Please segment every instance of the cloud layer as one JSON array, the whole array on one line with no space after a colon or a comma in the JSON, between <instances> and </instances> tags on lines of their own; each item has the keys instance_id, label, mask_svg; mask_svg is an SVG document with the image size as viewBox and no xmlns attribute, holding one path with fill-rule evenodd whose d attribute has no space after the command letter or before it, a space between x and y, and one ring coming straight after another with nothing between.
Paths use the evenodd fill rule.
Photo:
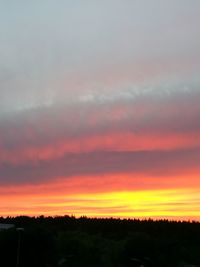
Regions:
<instances>
[{"instance_id":1,"label":"cloud layer","mask_svg":"<svg viewBox=\"0 0 200 267\"><path fill-rule=\"evenodd\" d=\"M200 95L197 89L189 89L185 91L177 90L168 90L161 92L157 89L134 94L126 100L122 97L106 100L102 102L95 101L91 103L78 103L68 106L46 107L28 110L9 115L0 121L1 151L1 183L33 183L58 177L65 177L129 172L146 174L146 175L159 173L160 177L168 173L173 173L177 171L198 170L200 139L199 117L200 111L199 105Z\"/></svg>"},{"instance_id":2,"label":"cloud layer","mask_svg":"<svg viewBox=\"0 0 200 267\"><path fill-rule=\"evenodd\" d=\"M199 188L198 177L200 173L200 81L199 77L200 67L200 16L200 1L173 0L154 0L150 2L140 0L123 2L118 0L94 1L61 1L57 4L53 1L35 1L28 4L22 0L19 3L0 3L0 182L2 195L6 195L7 189L16 187L21 193L25 187L31 187L30 194L34 187L53 185L59 181L69 194L68 185L74 193L82 187L81 194L99 189L101 193L128 190L130 184L130 190L161 190L167 188ZM130 207L118 206L109 206L106 212L123 209L130 211ZM37 210L32 201L32 209ZM50 190L52 195L57 193Z\"/></svg>"}]
</instances>

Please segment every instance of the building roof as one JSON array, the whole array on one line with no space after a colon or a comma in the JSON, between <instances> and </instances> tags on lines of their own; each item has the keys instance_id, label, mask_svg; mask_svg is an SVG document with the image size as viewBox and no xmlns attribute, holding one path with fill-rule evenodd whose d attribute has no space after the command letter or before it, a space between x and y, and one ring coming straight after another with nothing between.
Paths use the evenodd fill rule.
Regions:
<instances>
[{"instance_id":1,"label":"building roof","mask_svg":"<svg viewBox=\"0 0 200 267\"><path fill-rule=\"evenodd\" d=\"M5 230L15 227L15 225L13 224L4 224L0 223L0 230Z\"/></svg>"}]
</instances>

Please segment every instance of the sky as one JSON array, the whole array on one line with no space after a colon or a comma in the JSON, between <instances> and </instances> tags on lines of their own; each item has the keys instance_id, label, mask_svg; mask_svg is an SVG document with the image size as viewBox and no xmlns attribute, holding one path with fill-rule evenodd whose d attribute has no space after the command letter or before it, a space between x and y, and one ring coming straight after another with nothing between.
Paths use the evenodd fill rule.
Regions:
<instances>
[{"instance_id":1,"label":"sky","mask_svg":"<svg viewBox=\"0 0 200 267\"><path fill-rule=\"evenodd\" d=\"M200 220L200 72L200 0L100 0L64 0L6 1L0 0L0 212L0 216L31 215L69 215L95 217L140 218L187 220Z\"/></svg>"}]
</instances>

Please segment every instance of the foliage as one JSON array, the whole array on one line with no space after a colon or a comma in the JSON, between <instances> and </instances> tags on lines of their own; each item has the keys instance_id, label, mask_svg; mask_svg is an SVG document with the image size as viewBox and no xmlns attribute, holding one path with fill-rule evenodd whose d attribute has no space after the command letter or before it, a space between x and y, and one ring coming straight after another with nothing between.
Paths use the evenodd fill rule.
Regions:
<instances>
[{"instance_id":1,"label":"foliage","mask_svg":"<svg viewBox=\"0 0 200 267\"><path fill-rule=\"evenodd\" d=\"M20 251L19 266L22 267L68 267L85 266L89 267L100 266L110 267L135 266L167 267L184 266L189 263L200 267L200 223L194 222L179 222L163 220L158 221L146 220L141 221L139 220L104 219L88 218L84 217L78 218L68 216L58 217L30 217L22 216L18 217L0 218L0 223L10 223L15 225L15 228L7 230L0 231L0 266L9 267L16 266L17 252L20 237ZM19 227L23 227L24 231L20 233L16 230Z\"/></svg>"}]
</instances>

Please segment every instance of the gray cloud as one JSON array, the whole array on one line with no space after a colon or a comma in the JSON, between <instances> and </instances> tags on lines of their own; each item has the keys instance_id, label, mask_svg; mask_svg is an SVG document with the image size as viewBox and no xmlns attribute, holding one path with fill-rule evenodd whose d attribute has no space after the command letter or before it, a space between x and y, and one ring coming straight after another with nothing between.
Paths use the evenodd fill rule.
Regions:
<instances>
[{"instance_id":1,"label":"gray cloud","mask_svg":"<svg viewBox=\"0 0 200 267\"><path fill-rule=\"evenodd\" d=\"M15 166L7 164L0 165L0 182L2 185L17 184L32 184L39 183L62 177L87 176L87 175L95 177L95 176L104 175L126 173L133 174L133 179L139 174L157 177L158 181L162 181L160 179L174 175L199 172L200 149L192 149L188 150L160 151L121 152L108 152L102 151L89 153L73 154L71 153L66 155L61 159L43 162L40 161L19 166Z\"/></svg>"},{"instance_id":2,"label":"gray cloud","mask_svg":"<svg viewBox=\"0 0 200 267\"><path fill-rule=\"evenodd\" d=\"M44 107L20 112L4 116L0 120L0 146L3 151L18 152L21 150L32 147L44 148L51 144L56 146L57 142L70 142L74 140L80 141L84 138L88 138L97 136L101 138L102 135L110 135L118 133L132 133L147 136L152 134L159 135L164 138L171 135L190 135L192 140L194 133L196 137L196 145L198 146L200 142L199 138L200 130L200 108L199 104L200 98L200 94L198 89L191 89L184 92L178 91L167 91L161 93L159 90L154 91L150 91L144 94L132 95L132 98L126 99L120 98L111 102L80 103L75 103L69 106L62 105L49 107ZM106 150L106 147L101 148Z\"/></svg>"},{"instance_id":3,"label":"gray cloud","mask_svg":"<svg viewBox=\"0 0 200 267\"><path fill-rule=\"evenodd\" d=\"M23 183L32 183L55 178L57 176L91 175L122 172L144 172L162 176L167 172L172 173L176 171L176 167L181 171L187 168L197 167L200 139L200 81L199 77L200 65L200 2L196 0L192 1L180 0L173 1L155 0L149 2L141 0L129 1L110 0L96 1L89 0L83 1L33 1L31 3L21 0L16 3L0 1L0 169L0 184ZM87 138L108 136L118 133L122 134L131 133L148 138L152 135L163 142L170 136L187 137L193 144L183 143L180 151L146 151L117 152L109 151L106 142L84 154L81 148ZM67 148L60 154L56 152L61 148L62 142L77 142L77 154L70 154ZM47 155L51 145L56 156L40 158L40 150L47 150Z\"/></svg>"},{"instance_id":4,"label":"gray cloud","mask_svg":"<svg viewBox=\"0 0 200 267\"><path fill-rule=\"evenodd\" d=\"M139 84L141 80L148 84L155 80L159 82L164 78L168 80L177 79L189 81L198 76L200 69L200 54L199 50L200 42L199 15L200 5L198 1L189 2L185 0L167 1L154 0L150 2L142 1L97 1L85 0L84 4L80 1L58 1L60 2L46 1L36 1L27 4L24 0L13 4L9 1L0 3L0 55L1 59L0 66L0 112L8 112L56 103L62 101L69 103L72 99L78 97L84 91L90 90L99 92L120 77L119 87L130 83ZM115 85L112 93L115 94Z\"/></svg>"}]
</instances>

